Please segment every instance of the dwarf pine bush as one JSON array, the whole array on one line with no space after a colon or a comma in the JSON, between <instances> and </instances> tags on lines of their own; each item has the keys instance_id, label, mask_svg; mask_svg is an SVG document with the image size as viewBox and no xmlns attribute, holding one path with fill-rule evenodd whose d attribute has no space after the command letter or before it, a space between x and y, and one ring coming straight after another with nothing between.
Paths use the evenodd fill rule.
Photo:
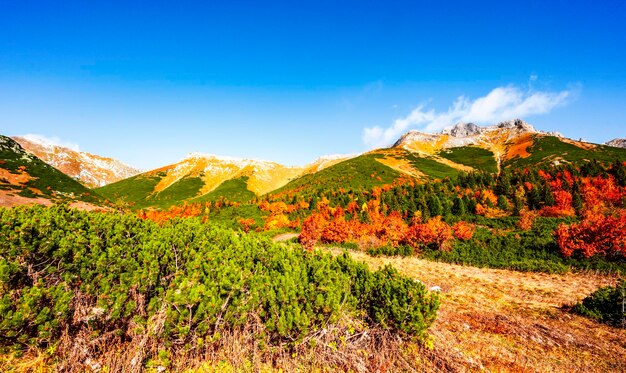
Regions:
<instances>
[{"instance_id":1,"label":"dwarf pine bush","mask_svg":"<svg viewBox=\"0 0 626 373\"><path fill-rule=\"evenodd\" d=\"M572 311L579 314L610 325L626 328L626 279L620 279L615 286L601 287L572 308Z\"/></svg>"},{"instance_id":2,"label":"dwarf pine bush","mask_svg":"<svg viewBox=\"0 0 626 373\"><path fill-rule=\"evenodd\" d=\"M255 321L261 324L261 336L273 343L295 342L345 315L362 318L371 325L378 325L410 337L421 338L435 317L439 304L436 294L428 293L422 284L403 277L390 267L371 273L364 264L355 262L345 255L336 258L319 252L308 252L295 245L288 247L276 244L269 239L204 224L198 219L173 220L161 226L128 214L87 212L56 206L51 208L27 207L0 210L0 347L19 351L29 347L54 347L62 334L71 336L87 329L92 336L113 335L121 341L131 340L140 330L148 331L164 345L190 345L199 341L209 341L225 328L236 329Z\"/></svg>"}]
</instances>

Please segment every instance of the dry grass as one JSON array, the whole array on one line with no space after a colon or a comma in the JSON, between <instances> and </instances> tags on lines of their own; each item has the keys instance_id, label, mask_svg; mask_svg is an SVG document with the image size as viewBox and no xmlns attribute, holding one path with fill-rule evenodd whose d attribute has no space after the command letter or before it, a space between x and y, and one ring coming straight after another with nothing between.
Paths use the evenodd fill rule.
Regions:
<instances>
[{"instance_id":1,"label":"dry grass","mask_svg":"<svg viewBox=\"0 0 626 373\"><path fill-rule=\"evenodd\" d=\"M567 138L561 137L559 140L566 143L573 145L586 150L590 150L596 148L597 146L598 145L582 141L578 141Z\"/></svg>"},{"instance_id":2,"label":"dry grass","mask_svg":"<svg viewBox=\"0 0 626 373\"><path fill-rule=\"evenodd\" d=\"M429 331L434 338L435 353L445 360L452 357L465 363L463 370L483 369L491 371L540 372L567 372L578 371L593 372L626 371L626 331L599 324L567 312L563 305L571 305L579 301L599 287L614 283L616 278L592 274L571 273L560 275L477 268L429 261L416 258L375 258L363 253L351 252L355 259L365 261L373 270L389 263L404 274L420 280L428 286L440 286L443 294L439 316ZM331 249L334 254L341 253L339 249Z\"/></svg>"},{"instance_id":3,"label":"dry grass","mask_svg":"<svg viewBox=\"0 0 626 373\"><path fill-rule=\"evenodd\" d=\"M510 144L506 153L505 159L508 160L517 157L522 158L526 158L530 156L528 150L534 143L532 134L525 134L517 138Z\"/></svg>"},{"instance_id":4,"label":"dry grass","mask_svg":"<svg viewBox=\"0 0 626 373\"><path fill-rule=\"evenodd\" d=\"M164 346L155 341L149 334L136 335L128 342L117 341L113 338L92 338L85 332L71 338L63 336L55 357L38 352L28 353L20 358L0 354L0 371L31 372L143 372L303 372L426 372L455 371L463 363L452 359L440 359L438 355L414 343L402 339L388 331L377 328L369 328L355 319L345 317L336 324L328 325L295 344L270 345L267 340L259 337L263 327L259 320L252 320L241 330L223 330L202 348L173 348L165 360L159 356L159 350L165 350ZM162 324L154 321L157 328Z\"/></svg>"}]
</instances>

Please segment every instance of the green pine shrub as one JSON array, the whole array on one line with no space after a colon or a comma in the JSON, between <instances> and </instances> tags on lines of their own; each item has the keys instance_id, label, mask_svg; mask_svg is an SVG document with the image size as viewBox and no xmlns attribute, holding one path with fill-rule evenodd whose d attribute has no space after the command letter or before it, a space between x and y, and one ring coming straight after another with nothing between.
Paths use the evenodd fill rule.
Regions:
<instances>
[{"instance_id":1,"label":"green pine shrub","mask_svg":"<svg viewBox=\"0 0 626 373\"><path fill-rule=\"evenodd\" d=\"M572 308L572 311L583 316L585 316L600 322L619 327L626 328L626 280L620 279L615 286L601 287Z\"/></svg>"},{"instance_id":2,"label":"green pine shrub","mask_svg":"<svg viewBox=\"0 0 626 373\"><path fill-rule=\"evenodd\" d=\"M402 276L389 267L373 273L362 263L355 262L346 255L336 257L318 252L306 252L294 243L286 247L261 236L241 234L231 230L201 223L199 219L176 219L161 226L128 214L77 211L63 206L48 207L24 207L0 210L0 348L21 351L30 347L48 347L52 351L63 333L74 335L87 330L93 336L112 336L117 341L130 341L135 335L147 332L162 346L192 346L201 341L208 343L218 338L221 330L243 328L253 322L260 323L260 337L277 344L293 343L347 315L416 339L423 338L429 325L434 321L439 304L437 294L428 293L423 285Z\"/></svg>"}]
</instances>

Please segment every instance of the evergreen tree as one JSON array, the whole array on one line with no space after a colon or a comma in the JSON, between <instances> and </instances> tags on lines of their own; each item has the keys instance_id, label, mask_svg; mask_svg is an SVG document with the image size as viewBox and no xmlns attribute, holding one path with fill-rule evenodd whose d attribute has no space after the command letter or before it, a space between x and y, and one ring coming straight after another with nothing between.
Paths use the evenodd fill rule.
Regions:
<instances>
[{"instance_id":1,"label":"evergreen tree","mask_svg":"<svg viewBox=\"0 0 626 373\"><path fill-rule=\"evenodd\" d=\"M419 210L421 211L423 220L427 220L432 216L431 213L431 212L425 199L423 197L420 199L419 206Z\"/></svg>"},{"instance_id":2,"label":"evergreen tree","mask_svg":"<svg viewBox=\"0 0 626 373\"><path fill-rule=\"evenodd\" d=\"M456 197L453 203L452 210L452 214L459 216L463 216L467 214L467 210L466 205L463 199Z\"/></svg>"},{"instance_id":3,"label":"evergreen tree","mask_svg":"<svg viewBox=\"0 0 626 373\"><path fill-rule=\"evenodd\" d=\"M510 195L512 190L510 177L508 173L503 169L498 177L495 188L494 189L494 193L498 195Z\"/></svg>"},{"instance_id":4,"label":"evergreen tree","mask_svg":"<svg viewBox=\"0 0 626 373\"><path fill-rule=\"evenodd\" d=\"M622 162L618 160L616 160L613 164L611 168L611 173L615 178L618 184L619 185L623 187L626 186L626 165Z\"/></svg>"},{"instance_id":5,"label":"evergreen tree","mask_svg":"<svg viewBox=\"0 0 626 373\"><path fill-rule=\"evenodd\" d=\"M514 198L513 215L518 216L519 216L524 207L524 204L523 199L516 195Z\"/></svg>"},{"instance_id":6,"label":"evergreen tree","mask_svg":"<svg viewBox=\"0 0 626 373\"><path fill-rule=\"evenodd\" d=\"M509 204L506 198L504 195L500 195L498 198L497 205L498 208L504 211L508 211L509 209Z\"/></svg>"},{"instance_id":7,"label":"evergreen tree","mask_svg":"<svg viewBox=\"0 0 626 373\"><path fill-rule=\"evenodd\" d=\"M432 216L439 216L443 215L443 207L441 201L437 195L434 194L429 197L428 202L428 208Z\"/></svg>"},{"instance_id":8,"label":"evergreen tree","mask_svg":"<svg viewBox=\"0 0 626 373\"><path fill-rule=\"evenodd\" d=\"M527 202L529 209L534 210L538 210L541 206L542 196L539 188L536 184L532 184L532 189L526 194L527 198Z\"/></svg>"},{"instance_id":9,"label":"evergreen tree","mask_svg":"<svg viewBox=\"0 0 626 373\"><path fill-rule=\"evenodd\" d=\"M572 187L572 207L573 207L575 211L577 216L582 216L584 211L584 206L583 199L581 194L580 185L578 181L575 181Z\"/></svg>"},{"instance_id":10,"label":"evergreen tree","mask_svg":"<svg viewBox=\"0 0 626 373\"><path fill-rule=\"evenodd\" d=\"M545 205L548 206L553 206L555 205L555 201L553 193L551 188L549 184L546 183L543 188L543 200Z\"/></svg>"}]
</instances>

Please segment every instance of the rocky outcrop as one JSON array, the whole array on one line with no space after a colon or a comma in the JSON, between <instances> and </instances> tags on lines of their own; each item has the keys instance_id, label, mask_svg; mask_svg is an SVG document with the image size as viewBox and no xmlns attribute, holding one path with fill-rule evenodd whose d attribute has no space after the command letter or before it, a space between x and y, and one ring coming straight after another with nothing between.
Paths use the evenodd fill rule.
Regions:
<instances>
[{"instance_id":1,"label":"rocky outcrop","mask_svg":"<svg viewBox=\"0 0 626 373\"><path fill-rule=\"evenodd\" d=\"M456 137L466 137L481 134L481 128L477 125L471 122L467 123L462 122L450 127L443 130L442 133L445 134Z\"/></svg>"},{"instance_id":2,"label":"rocky outcrop","mask_svg":"<svg viewBox=\"0 0 626 373\"><path fill-rule=\"evenodd\" d=\"M614 139L605 143L605 145L621 148L626 148L626 138L617 138L615 139Z\"/></svg>"},{"instance_id":3,"label":"rocky outcrop","mask_svg":"<svg viewBox=\"0 0 626 373\"><path fill-rule=\"evenodd\" d=\"M500 143L510 141L525 135L539 133L547 135L551 134L538 131L531 125L520 119L513 119L513 120L501 122L495 125L487 126L479 126L470 122L462 122L446 128L440 132L431 134L413 130L403 135L393 146L400 147L413 151L424 152L428 153L443 148L449 148L462 146L477 145L490 148L491 143L496 142Z\"/></svg>"},{"instance_id":4,"label":"rocky outcrop","mask_svg":"<svg viewBox=\"0 0 626 373\"><path fill-rule=\"evenodd\" d=\"M513 119L513 120L501 122L495 126L500 129L511 129L517 131L521 133L533 133L538 132L533 126L524 121L520 119Z\"/></svg>"}]
</instances>

